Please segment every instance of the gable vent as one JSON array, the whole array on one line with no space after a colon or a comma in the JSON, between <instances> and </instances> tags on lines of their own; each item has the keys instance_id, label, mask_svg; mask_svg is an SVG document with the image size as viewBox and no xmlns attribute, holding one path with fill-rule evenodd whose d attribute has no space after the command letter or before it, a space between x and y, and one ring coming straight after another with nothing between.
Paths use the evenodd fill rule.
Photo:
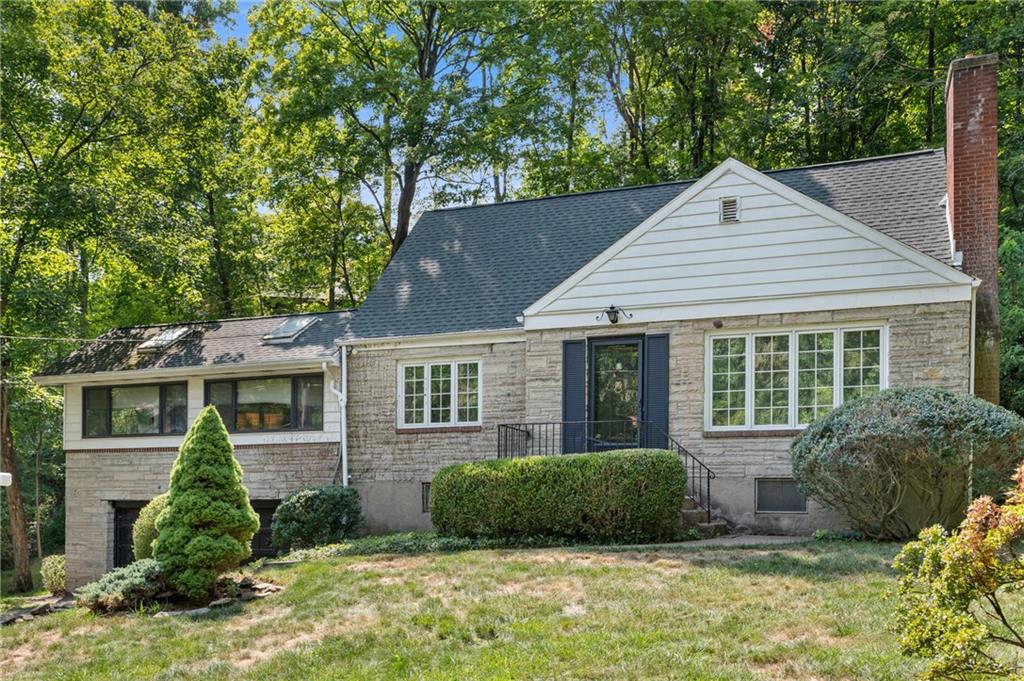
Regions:
<instances>
[{"instance_id":1,"label":"gable vent","mask_svg":"<svg viewBox=\"0 0 1024 681\"><path fill-rule=\"evenodd\" d=\"M735 197L729 197L720 199L720 223L733 223L739 221L739 199Z\"/></svg>"}]
</instances>

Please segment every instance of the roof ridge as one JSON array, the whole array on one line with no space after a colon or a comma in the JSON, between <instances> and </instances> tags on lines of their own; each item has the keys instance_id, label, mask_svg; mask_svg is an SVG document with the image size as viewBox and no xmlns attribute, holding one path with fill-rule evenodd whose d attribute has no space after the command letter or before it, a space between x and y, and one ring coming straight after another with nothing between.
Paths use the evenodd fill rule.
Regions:
<instances>
[{"instance_id":1,"label":"roof ridge","mask_svg":"<svg viewBox=\"0 0 1024 681\"><path fill-rule=\"evenodd\" d=\"M315 315L324 315L340 313L354 313L357 308L353 308L308 312L285 313L270 315L261 315L242 317L208 319L148 324L113 327L102 334L98 338L115 331L138 329L147 329L194 325L211 324L221 322L233 322L246 321Z\"/></svg>"},{"instance_id":2,"label":"roof ridge","mask_svg":"<svg viewBox=\"0 0 1024 681\"><path fill-rule=\"evenodd\" d=\"M544 200L592 195L596 194L688 184L698 181L701 177L692 177L686 179L644 184L631 185L549 195L516 199L506 201L434 208L423 212L423 214L444 212L489 207L493 207ZM756 169L760 172L768 175L797 170L855 164L909 156L930 154L940 152L944 152L944 148L931 148L866 157L771 169Z\"/></svg>"}]
</instances>

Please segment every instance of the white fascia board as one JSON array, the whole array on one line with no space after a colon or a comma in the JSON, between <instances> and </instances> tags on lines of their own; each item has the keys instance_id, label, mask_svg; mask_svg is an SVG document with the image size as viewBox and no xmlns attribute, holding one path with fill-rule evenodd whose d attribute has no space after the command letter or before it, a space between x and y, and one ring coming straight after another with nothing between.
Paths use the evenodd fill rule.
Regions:
<instances>
[{"instance_id":1,"label":"white fascia board","mask_svg":"<svg viewBox=\"0 0 1024 681\"><path fill-rule=\"evenodd\" d=\"M399 348L425 348L485 344L525 342L524 328L520 327L509 329L493 331L489 330L435 334L343 340L338 341L338 346L356 348L363 350L385 350Z\"/></svg>"},{"instance_id":2,"label":"white fascia board","mask_svg":"<svg viewBox=\"0 0 1024 681\"><path fill-rule=\"evenodd\" d=\"M320 369L323 362L330 359L330 355L314 358L273 362L246 363L225 365L208 365L130 370L120 370L100 372L33 376L32 380L40 386L55 386L68 384L107 383L122 381L156 380L189 376L198 376L236 374L241 375L259 373L265 371L285 371L291 369L305 370L310 369Z\"/></svg>"},{"instance_id":3,"label":"white fascia board","mask_svg":"<svg viewBox=\"0 0 1024 681\"><path fill-rule=\"evenodd\" d=\"M954 302L967 302L971 300L972 283L940 286L823 294L782 298L756 298L667 306L631 307L629 311L634 316L625 324L617 324L616 328L630 325L657 322L721 318L770 314L810 312L826 310L857 309L903 305ZM550 329L594 327L608 327L607 322L596 322L593 310L586 311L540 314L526 317L525 324L526 331Z\"/></svg>"},{"instance_id":4,"label":"white fascia board","mask_svg":"<svg viewBox=\"0 0 1024 681\"><path fill-rule=\"evenodd\" d=\"M594 271L613 258L637 239L700 193L724 174L731 172L839 225L881 247L885 248L954 284L971 284L972 277L908 246L899 241L824 204L752 168L733 158L729 158L653 214L608 248L530 306L523 312L526 329L537 328L531 325L530 317L541 314L545 308Z\"/></svg>"}]
</instances>

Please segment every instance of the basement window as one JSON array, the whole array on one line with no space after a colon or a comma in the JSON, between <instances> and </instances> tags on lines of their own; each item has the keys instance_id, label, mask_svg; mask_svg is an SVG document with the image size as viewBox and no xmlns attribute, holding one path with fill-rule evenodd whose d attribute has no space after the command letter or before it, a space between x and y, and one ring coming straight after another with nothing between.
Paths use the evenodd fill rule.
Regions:
<instances>
[{"instance_id":1,"label":"basement window","mask_svg":"<svg viewBox=\"0 0 1024 681\"><path fill-rule=\"evenodd\" d=\"M806 513L807 509L805 496L795 480L783 478L757 478L755 482L755 510L759 513Z\"/></svg>"},{"instance_id":2,"label":"basement window","mask_svg":"<svg viewBox=\"0 0 1024 681\"><path fill-rule=\"evenodd\" d=\"M720 199L720 223L734 223L739 221L739 199L736 197L728 197Z\"/></svg>"}]
</instances>

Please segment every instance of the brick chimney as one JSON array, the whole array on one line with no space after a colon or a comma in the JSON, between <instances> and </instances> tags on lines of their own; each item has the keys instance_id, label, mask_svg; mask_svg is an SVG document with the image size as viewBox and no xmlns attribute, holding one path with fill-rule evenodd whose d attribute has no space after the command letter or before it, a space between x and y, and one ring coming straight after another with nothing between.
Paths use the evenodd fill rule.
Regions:
<instances>
[{"instance_id":1,"label":"brick chimney","mask_svg":"<svg viewBox=\"0 0 1024 681\"><path fill-rule=\"evenodd\" d=\"M975 360L974 394L995 403L999 403L999 342L1000 338L997 269L998 228L997 223L997 70L998 54L971 56L951 62L946 85L946 148L948 213L951 222L955 251L962 253L962 270L982 282L976 292Z\"/></svg>"}]
</instances>

